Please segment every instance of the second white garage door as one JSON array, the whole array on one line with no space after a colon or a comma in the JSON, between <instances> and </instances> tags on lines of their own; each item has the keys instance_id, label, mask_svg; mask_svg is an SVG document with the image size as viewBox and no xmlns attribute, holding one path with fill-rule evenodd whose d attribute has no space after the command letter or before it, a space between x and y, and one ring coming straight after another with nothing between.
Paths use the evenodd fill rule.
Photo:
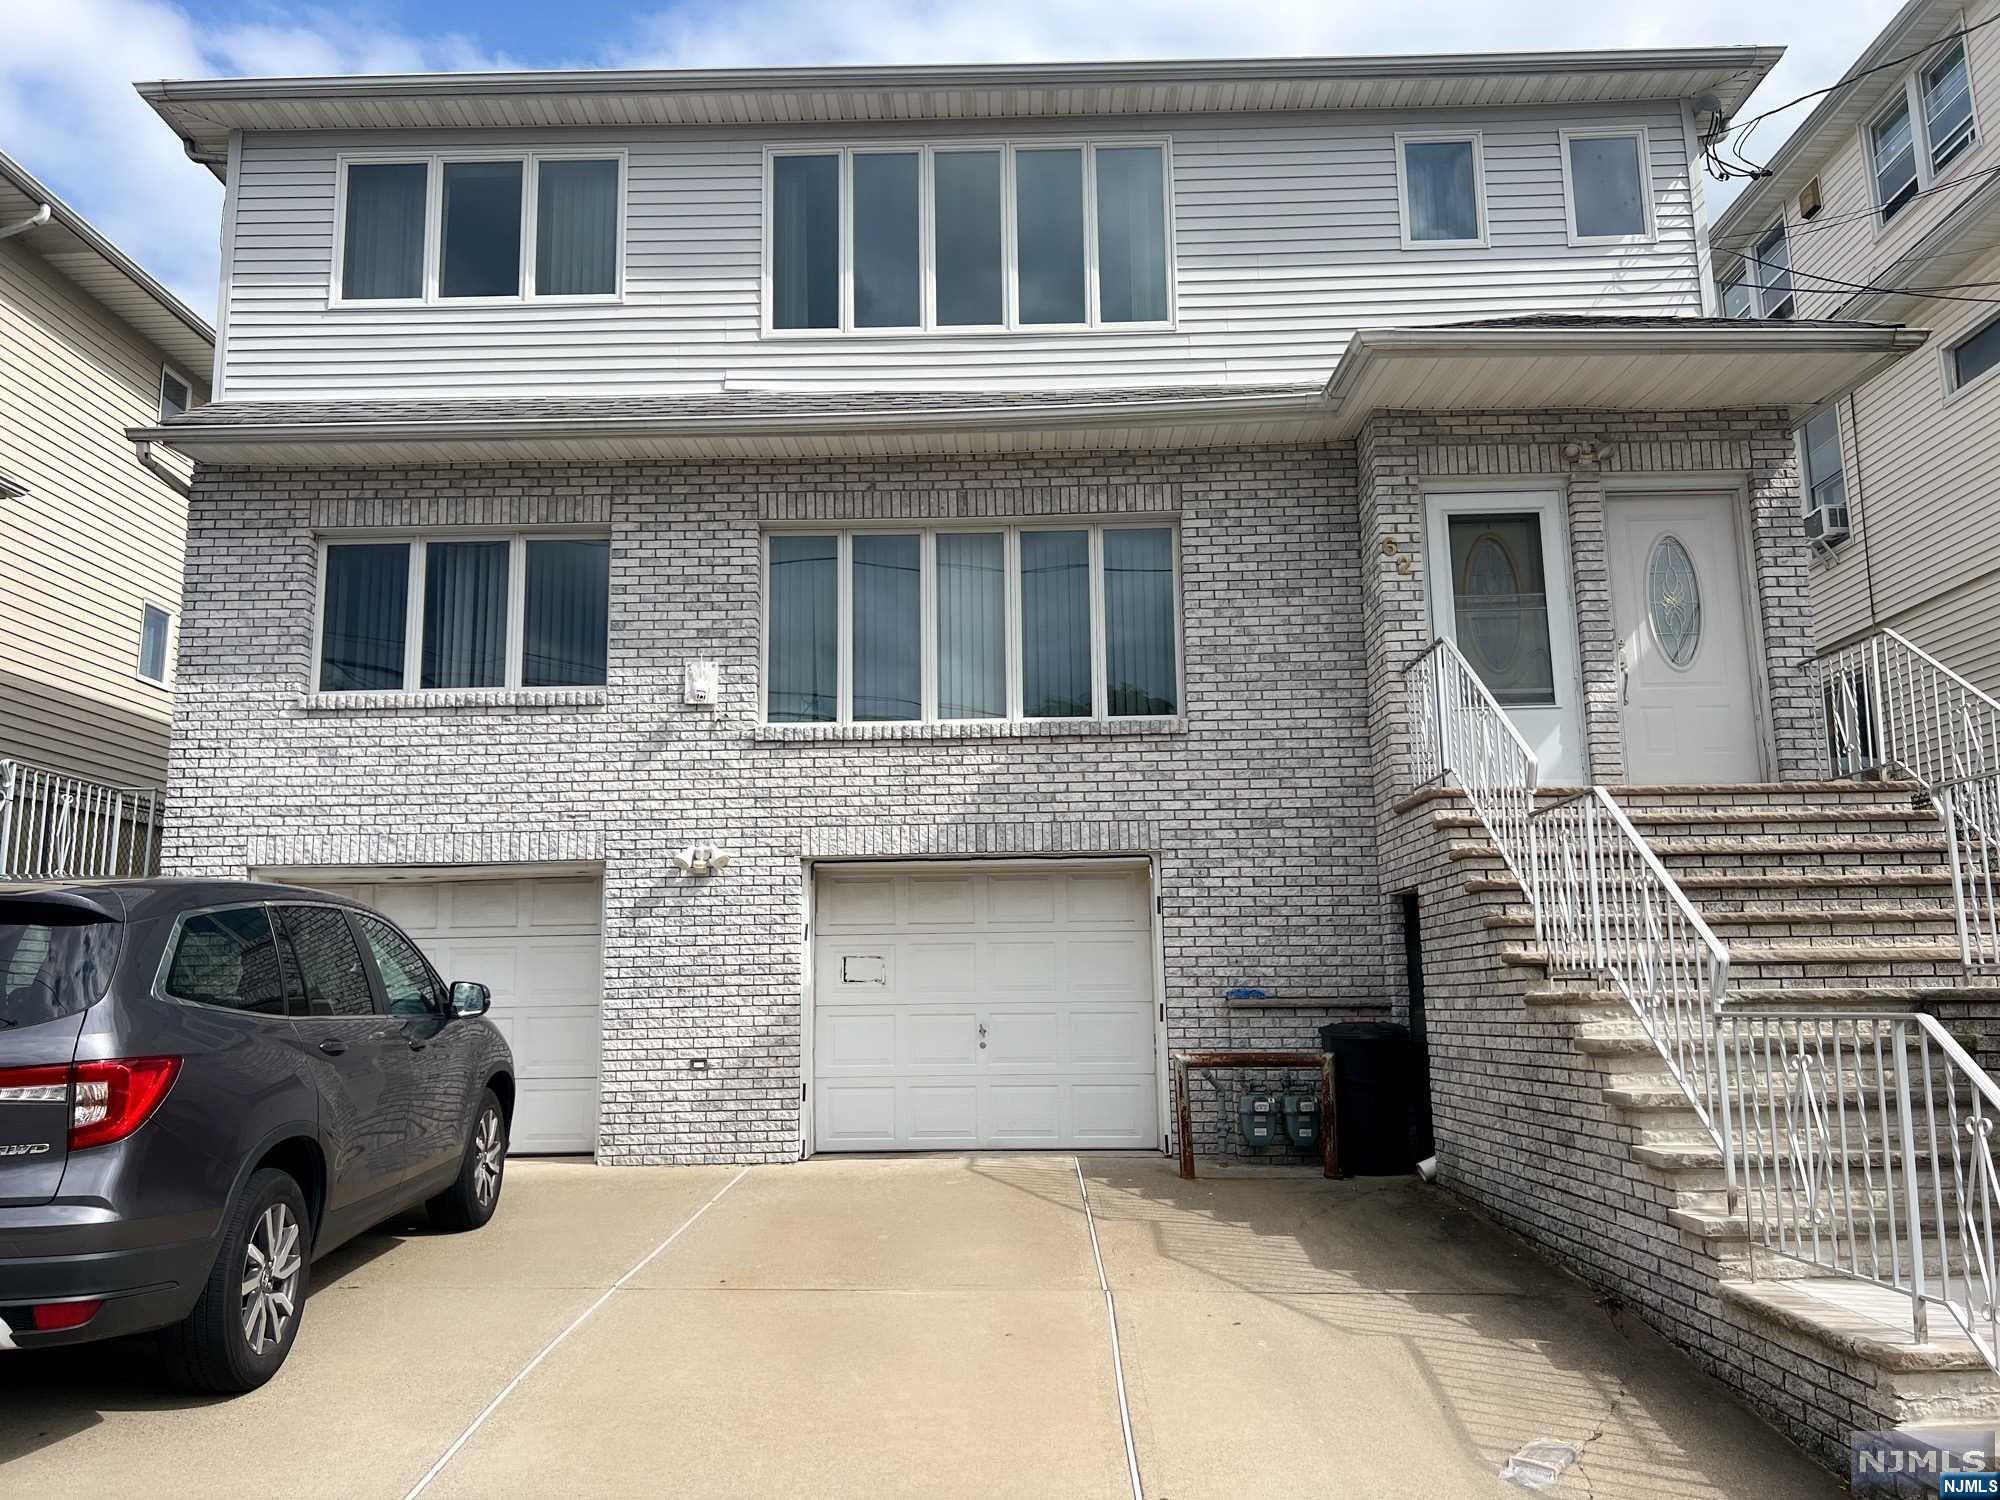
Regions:
<instances>
[{"instance_id":1,"label":"second white garage door","mask_svg":"<svg viewBox=\"0 0 2000 1500\"><path fill-rule=\"evenodd\" d=\"M890 871L827 867L816 877L814 914L813 1095L815 1149L834 1151L999 1148L1138 1148L1159 1146L1150 901L1143 868L1079 865Z\"/></svg>"},{"instance_id":2,"label":"second white garage door","mask_svg":"<svg viewBox=\"0 0 2000 1500\"><path fill-rule=\"evenodd\" d=\"M447 982L463 979L486 983L492 992L491 1020L508 1040L517 1069L517 1098L510 1147L516 1153L589 1153L596 1145L602 1022L601 887L595 878L543 877L452 881L387 881L369 885L312 881L313 886L337 892L379 909L409 933Z\"/></svg>"}]
</instances>

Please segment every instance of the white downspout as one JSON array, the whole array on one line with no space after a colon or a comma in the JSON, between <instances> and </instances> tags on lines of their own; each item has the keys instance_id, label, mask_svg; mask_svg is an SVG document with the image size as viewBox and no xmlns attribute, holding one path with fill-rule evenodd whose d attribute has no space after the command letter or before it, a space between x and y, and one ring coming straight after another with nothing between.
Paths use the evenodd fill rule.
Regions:
<instances>
[{"instance_id":1,"label":"white downspout","mask_svg":"<svg viewBox=\"0 0 2000 1500\"><path fill-rule=\"evenodd\" d=\"M52 212L52 206L43 202L30 217L11 225L0 228L0 241L35 229L49 222Z\"/></svg>"}]
</instances>

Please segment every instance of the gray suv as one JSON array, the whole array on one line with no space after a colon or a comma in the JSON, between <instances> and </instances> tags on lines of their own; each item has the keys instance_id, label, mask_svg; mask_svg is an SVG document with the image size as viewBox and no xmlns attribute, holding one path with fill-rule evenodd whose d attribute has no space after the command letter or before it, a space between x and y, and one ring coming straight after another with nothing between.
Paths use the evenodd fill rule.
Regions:
<instances>
[{"instance_id":1,"label":"gray suv","mask_svg":"<svg viewBox=\"0 0 2000 1500\"><path fill-rule=\"evenodd\" d=\"M369 908L310 890L242 881L157 881L0 887L0 1349L27 1349L157 1331L168 1372L189 1388L223 1394L255 1389L278 1371L298 1334L313 1260L376 1223L422 1203L440 1229L482 1227L498 1207L516 1081L509 1048L486 1016L491 996L481 983L444 984L406 934Z\"/></svg>"}]
</instances>

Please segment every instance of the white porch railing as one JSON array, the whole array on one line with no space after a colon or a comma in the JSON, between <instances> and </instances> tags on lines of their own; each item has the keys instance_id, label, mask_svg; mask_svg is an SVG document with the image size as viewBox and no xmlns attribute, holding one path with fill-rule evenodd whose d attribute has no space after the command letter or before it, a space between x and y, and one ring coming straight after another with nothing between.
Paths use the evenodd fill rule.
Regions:
<instances>
[{"instance_id":1,"label":"white porch railing","mask_svg":"<svg viewBox=\"0 0 2000 1500\"><path fill-rule=\"evenodd\" d=\"M111 878L145 876L157 873L164 796L158 788L116 787L9 760L0 760L0 880Z\"/></svg>"},{"instance_id":2,"label":"white porch railing","mask_svg":"<svg viewBox=\"0 0 2000 1500\"><path fill-rule=\"evenodd\" d=\"M1928 1338L1928 1309L1939 1308L1975 1343L1988 1364L2000 1370L2000 1268L1995 1255L1995 1211L2000 1189L1991 1140L2000 1112L2000 1088L1932 1016L1905 1013L1818 1014L1731 1012L1728 1019L1743 1206L1753 1249L1891 1289L1910 1298L1913 1331L1919 1342Z\"/></svg>"},{"instance_id":3,"label":"white porch railing","mask_svg":"<svg viewBox=\"0 0 2000 1500\"><path fill-rule=\"evenodd\" d=\"M2000 730L2000 703L1894 631L1885 629L1823 658L1818 663L1826 722L1829 773L1836 777L1887 772L1918 781L1934 805L1947 836L1962 957L1968 967L2000 964Z\"/></svg>"},{"instance_id":4,"label":"white porch railing","mask_svg":"<svg viewBox=\"0 0 2000 1500\"><path fill-rule=\"evenodd\" d=\"M1608 792L1598 786L1538 807L1535 758L1455 648L1440 640L1406 672L1419 783L1457 779L1523 888L1553 975L1595 975L1622 995L1722 1155L1728 1208L1741 1212L1753 1252L1772 1254L1907 1295L1916 1339L1927 1340L1929 1309L1940 1307L2000 1371L2000 1263L1994 1223L2000 1184L1991 1141L2000 1112L2000 1087L1933 1017L1901 1013L1727 1010L1730 955ZM1951 732L1942 717L1914 741L1948 744Z\"/></svg>"}]
</instances>

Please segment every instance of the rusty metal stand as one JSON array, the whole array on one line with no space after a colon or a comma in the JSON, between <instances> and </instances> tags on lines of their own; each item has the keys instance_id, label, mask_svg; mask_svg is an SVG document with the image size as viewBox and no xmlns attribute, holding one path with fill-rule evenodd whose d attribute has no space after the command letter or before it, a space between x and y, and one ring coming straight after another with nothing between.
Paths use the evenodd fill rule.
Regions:
<instances>
[{"instance_id":1,"label":"rusty metal stand","mask_svg":"<svg viewBox=\"0 0 2000 1500\"><path fill-rule=\"evenodd\" d=\"M1318 1094L1322 1137L1323 1175L1328 1178L1339 1177L1338 1134L1335 1112L1333 1059L1330 1053L1302 1051L1199 1051L1171 1053L1176 1097L1176 1120L1180 1178L1195 1180L1192 1115L1188 1085L1191 1070L1232 1068L1317 1069L1319 1076Z\"/></svg>"}]
</instances>

